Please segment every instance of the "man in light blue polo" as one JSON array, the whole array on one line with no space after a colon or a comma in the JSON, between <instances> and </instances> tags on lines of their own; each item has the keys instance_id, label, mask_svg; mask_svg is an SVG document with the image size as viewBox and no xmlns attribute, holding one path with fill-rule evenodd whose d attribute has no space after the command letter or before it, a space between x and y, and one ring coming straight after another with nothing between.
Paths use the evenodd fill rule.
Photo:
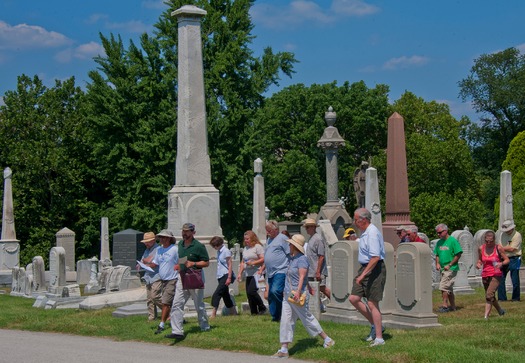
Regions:
<instances>
[{"instance_id":1,"label":"man in light blue polo","mask_svg":"<svg viewBox=\"0 0 525 363\"><path fill-rule=\"evenodd\" d=\"M160 334L165 328L165 322L170 315L175 294L176 285L179 278L178 267L178 262L179 258L178 249L175 243L175 238L173 234L170 230L164 229L156 236L160 239L161 246L157 248L157 252L152 262L147 265L152 268L159 267L159 274L162 284L162 295L161 299L162 303L162 309L161 320L155 334Z\"/></svg>"},{"instance_id":2,"label":"man in light blue polo","mask_svg":"<svg viewBox=\"0 0 525 363\"><path fill-rule=\"evenodd\" d=\"M287 236L279 232L278 221L271 220L266 223L266 230L268 237L264 260L264 264L259 271L261 275L266 270L269 288L268 299L270 313L274 322L280 322L281 317L283 296L285 284L286 273L288 266L288 257L290 250Z\"/></svg>"},{"instance_id":3,"label":"man in light blue polo","mask_svg":"<svg viewBox=\"0 0 525 363\"><path fill-rule=\"evenodd\" d=\"M384 263L385 255L384 240L382 235L376 226L371 223L371 213L365 208L359 208L354 213L354 224L363 232L359 238L358 261L361 265L354 280L351 295L349 300L352 304L371 324L371 330L369 335L365 340L371 342L370 347L385 345L383 338L382 318L378 303L382 300L386 277L386 268ZM362 301L363 297L367 299L366 304Z\"/></svg>"}]
</instances>

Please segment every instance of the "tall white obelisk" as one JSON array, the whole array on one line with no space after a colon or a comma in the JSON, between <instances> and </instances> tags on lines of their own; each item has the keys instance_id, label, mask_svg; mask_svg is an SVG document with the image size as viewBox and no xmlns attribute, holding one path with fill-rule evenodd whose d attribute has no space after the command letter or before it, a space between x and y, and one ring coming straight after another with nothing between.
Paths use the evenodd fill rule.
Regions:
<instances>
[{"instance_id":1,"label":"tall white obelisk","mask_svg":"<svg viewBox=\"0 0 525 363\"><path fill-rule=\"evenodd\" d=\"M201 32L201 20L208 12L192 5L186 5L171 13L178 21L178 92L176 176L175 185L169 192L168 201L168 228L172 230L176 237L180 237L182 225L189 222L195 224L196 238L207 245L208 252L213 252L208 243L213 236L222 236L222 229L220 225L220 211L219 192L211 183L211 169L208 151L202 49Z\"/></svg>"}]
</instances>

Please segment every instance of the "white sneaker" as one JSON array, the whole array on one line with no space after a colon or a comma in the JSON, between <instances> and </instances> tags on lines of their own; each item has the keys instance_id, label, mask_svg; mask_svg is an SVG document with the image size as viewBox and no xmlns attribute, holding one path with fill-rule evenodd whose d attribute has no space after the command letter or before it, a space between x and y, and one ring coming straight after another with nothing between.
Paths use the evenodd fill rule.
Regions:
<instances>
[{"instance_id":1,"label":"white sneaker","mask_svg":"<svg viewBox=\"0 0 525 363\"><path fill-rule=\"evenodd\" d=\"M324 342L323 347L325 348L329 348L335 345L335 341L332 339L331 338L328 342Z\"/></svg>"},{"instance_id":2,"label":"white sneaker","mask_svg":"<svg viewBox=\"0 0 525 363\"><path fill-rule=\"evenodd\" d=\"M376 339L369 345L369 347L373 347L378 346L385 345L385 341L384 340L380 340Z\"/></svg>"},{"instance_id":3,"label":"white sneaker","mask_svg":"<svg viewBox=\"0 0 525 363\"><path fill-rule=\"evenodd\" d=\"M287 352L282 352L280 348L276 353L272 355L272 358L283 358L285 359L289 358L289 353Z\"/></svg>"}]
</instances>

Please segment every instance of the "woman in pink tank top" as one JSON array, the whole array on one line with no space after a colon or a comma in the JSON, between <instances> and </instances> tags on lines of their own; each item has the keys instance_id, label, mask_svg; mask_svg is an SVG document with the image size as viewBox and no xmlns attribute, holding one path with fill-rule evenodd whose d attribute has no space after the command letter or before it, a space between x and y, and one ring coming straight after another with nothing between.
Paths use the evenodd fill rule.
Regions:
<instances>
[{"instance_id":1,"label":"woman in pink tank top","mask_svg":"<svg viewBox=\"0 0 525 363\"><path fill-rule=\"evenodd\" d=\"M482 270L482 280L486 295L485 313L484 318L488 319L493 305L496 310L497 310L500 316L505 314L505 310L501 308L495 296L503 274L501 270L502 266L509 264L509 259L500 244L495 244L495 233L492 231L487 231L484 236L485 243L480 246L478 250L478 255L477 268Z\"/></svg>"}]
</instances>

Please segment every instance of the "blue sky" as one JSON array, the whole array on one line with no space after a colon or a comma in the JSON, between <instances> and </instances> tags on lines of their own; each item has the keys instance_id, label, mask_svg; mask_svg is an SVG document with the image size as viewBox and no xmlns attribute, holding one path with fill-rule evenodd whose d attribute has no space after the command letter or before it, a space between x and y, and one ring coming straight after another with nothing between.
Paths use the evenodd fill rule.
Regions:
<instances>
[{"instance_id":1,"label":"blue sky","mask_svg":"<svg viewBox=\"0 0 525 363\"><path fill-rule=\"evenodd\" d=\"M270 93L292 84L301 83L306 85L327 83L335 81L339 84L364 80L369 88L381 83L389 86L391 102L397 99L406 91L410 91L428 101L433 100L448 103L455 118L465 114L475 121L478 116L472 111L470 105L461 103L457 83L468 75L474 60L481 55L515 47L525 53L525 33L523 29L525 0L492 1L484 0L398 0L370 1L364 0L256 0L251 12L255 26L253 48L255 55L260 55L264 47L271 46L274 51L293 51L300 62L292 79L283 78L279 87L272 87ZM154 23L166 7L160 0L52 0L0 0L0 97L8 90L15 90L18 75L37 75L49 86L53 86L55 78L64 79L75 76L78 85L83 86L88 82L87 72L97 66L91 58L103 52L98 34L120 34L126 45L130 38L136 41L142 32L152 32Z\"/></svg>"}]
</instances>

